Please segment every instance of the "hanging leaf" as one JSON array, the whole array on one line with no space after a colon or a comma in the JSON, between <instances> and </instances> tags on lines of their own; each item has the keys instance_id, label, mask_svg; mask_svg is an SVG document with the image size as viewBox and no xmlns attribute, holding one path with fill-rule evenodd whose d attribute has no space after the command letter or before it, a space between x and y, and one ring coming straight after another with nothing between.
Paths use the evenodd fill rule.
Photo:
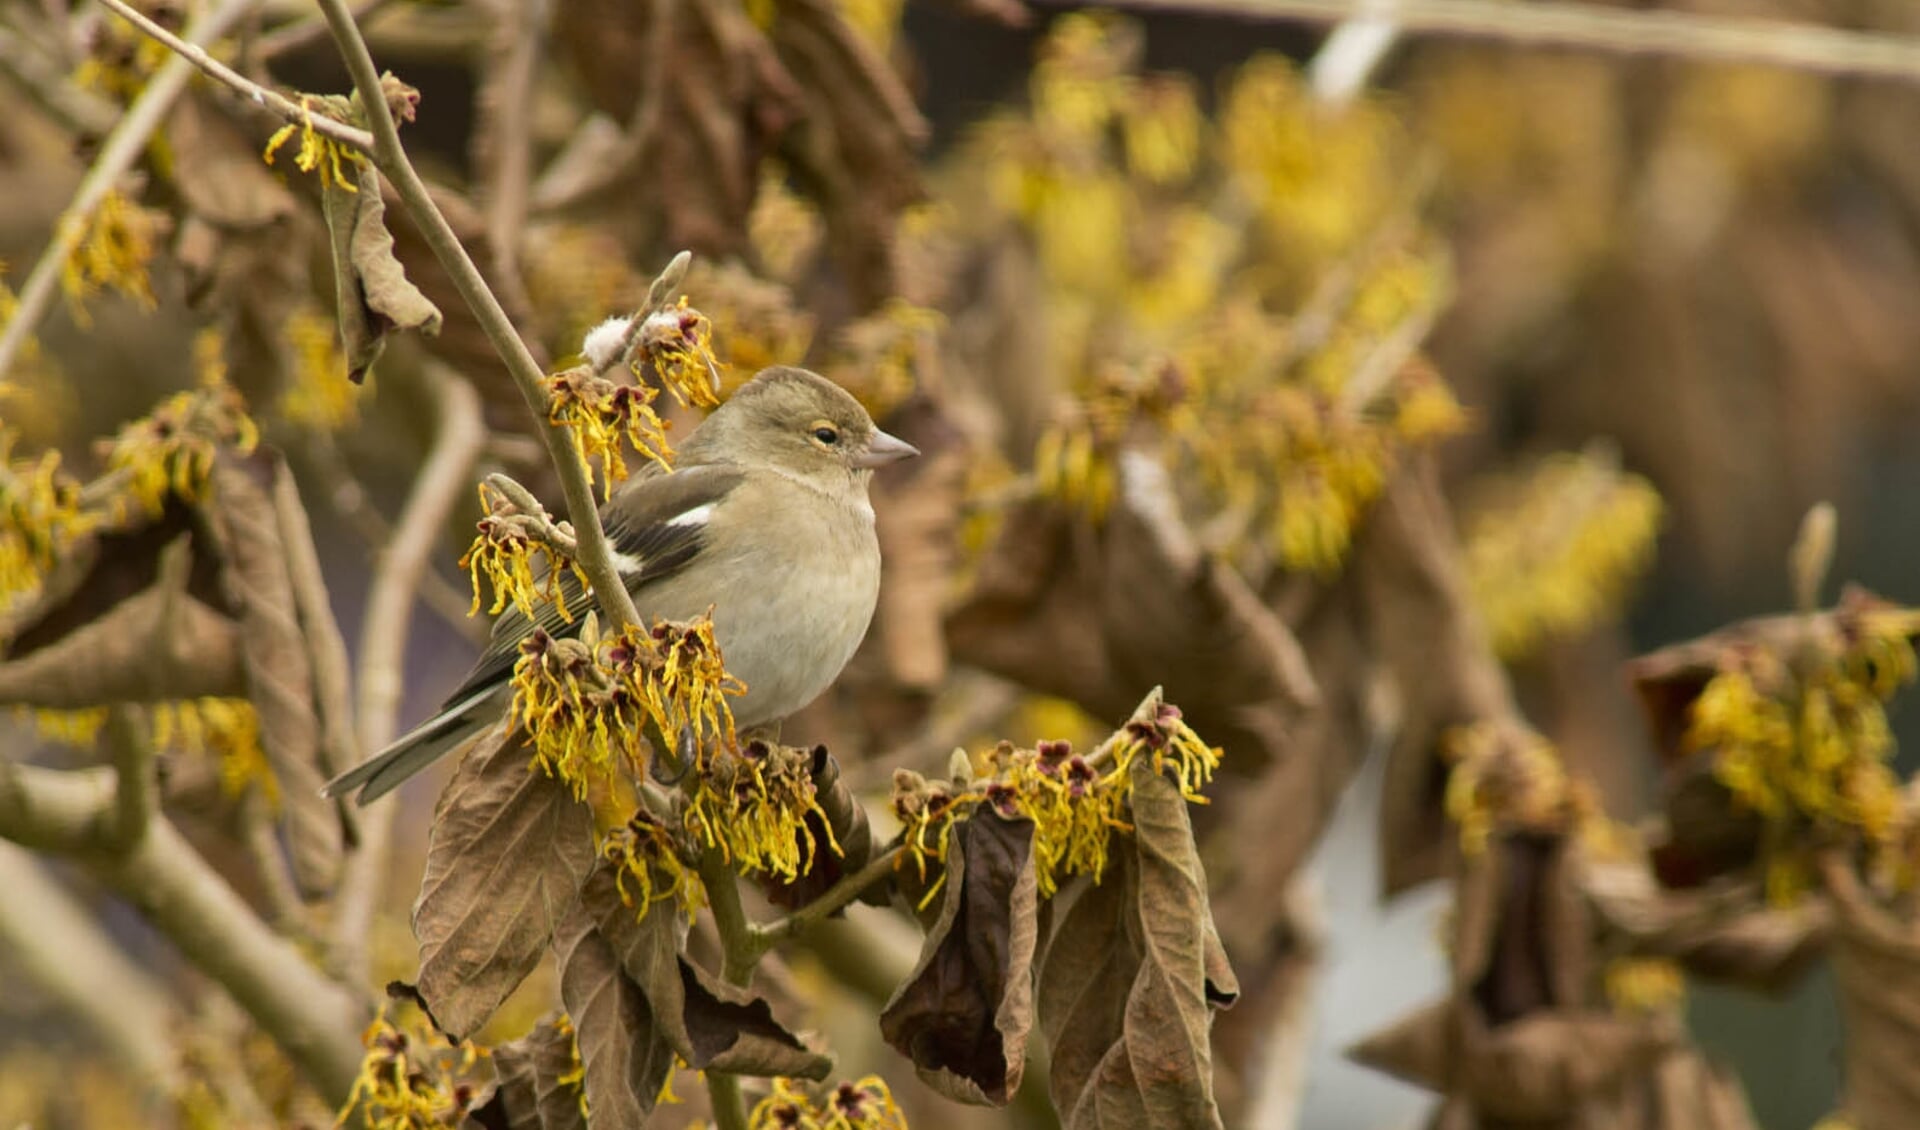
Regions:
<instances>
[{"instance_id":1,"label":"hanging leaf","mask_svg":"<svg viewBox=\"0 0 1920 1130\"><path fill-rule=\"evenodd\" d=\"M359 384L383 351L386 335L394 330L418 330L429 335L438 334L443 320L439 311L407 277L406 271L394 253L394 240L386 225L380 175L369 162L354 164L355 189L329 181L323 186L323 213L328 227L335 271L337 311L349 378Z\"/></svg>"},{"instance_id":2,"label":"hanging leaf","mask_svg":"<svg viewBox=\"0 0 1920 1130\"><path fill-rule=\"evenodd\" d=\"M1031 820L1004 818L984 804L954 829L948 851L941 909L926 937L918 964L880 1014L880 1031L889 1044L912 1060L923 1081L945 1096L967 1102L1004 1106L1018 1089L1024 1071L1027 1040L1033 1023L1033 967L1038 921L1037 883L1031 856L1034 826Z\"/></svg>"},{"instance_id":3,"label":"hanging leaf","mask_svg":"<svg viewBox=\"0 0 1920 1130\"><path fill-rule=\"evenodd\" d=\"M419 996L440 1030L464 1039L478 1030L543 957L555 929L574 903L595 857L592 814L563 783L530 768L531 755L520 731L497 727L467 753L443 793L435 814L421 890L412 917L420 948Z\"/></svg>"},{"instance_id":4,"label":"hanging leaf","mask_svg":"<svg viewBox=\"0 0 1920 1130\"><path fill-rule=\"evenodd\" d=\"M567 1080L577 1068L575 1036L564 1016L552 1015L542 1019L527 1035L494 1048L491 1055L498 1083L494 1095L472 1118L488 1130L588 1130L579 1079Z\"/></svg>"},{"instance_id":5,"label":"hanging leaf","mask_svg":"<svg viewBox=\"0 0 1920 1130\"><path fill-rule=\"evenodd\" d=\"M1037 1012L1051 1055L1050 1092L1068 1130L1152 1126L1157 1128L1218 1127L1223 1124L1212 1090L1213 1069L1209 1031L1212 1009L1232 1005L1239 989L1212 924L1205 884L1184 802L1176 785L1154 772L1150 758L1140 758L1133 765L1133 852L1119 855L1099 886L1079 879L1052 900L1039 965Z\"/></svg>"},{"instance_id":6,"label":"hanging leaf","mask_svg":"<svg viewBox=\"0 0 1920 1130\"><path fill-rule=\"evenodd\" d=\"M641 993L659 1039L691 1067L748 1075L822 1079L832 1070L832 1059L811 1050L775 1019L767 1002L748 991L716 980L688 959L682 950L681 915L667 902L653 906L642 916L621 897L612 867L597 866L582 891L582 908L627 980Z\"/></svg>"},{"instance_id":7,"label":"hanging leaf","mask_svg":"<svg viewBox=\"0 0 1920 1130\"><path fill-rule=\"evenodd\" d=\"M583 905L577 905L566 918L553 942L561 973L561 996L575 1029L588 1109L598 1125L636 1127L643 1125L674 1065L674 1052L656 1022L654 1012L641 988L626 974L617 955L596 927L593 914Z\"/></svg>"}]
</instances>

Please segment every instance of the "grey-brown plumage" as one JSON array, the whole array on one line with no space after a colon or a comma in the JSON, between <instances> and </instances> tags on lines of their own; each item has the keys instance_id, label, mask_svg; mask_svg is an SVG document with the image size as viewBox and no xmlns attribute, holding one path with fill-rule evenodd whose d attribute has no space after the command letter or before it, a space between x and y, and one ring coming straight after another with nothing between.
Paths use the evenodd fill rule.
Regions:
<instances>
[{"instance_id":1,"label":"grey-brown plumage","mask_svg":"<svg viewBox=\"0 0 1920 1130\"><path fill-rule=\"evenodd\" d=\"M877 600L880 563L867 487L874 468L917 453L911 446L878 429L856 400L833 383L803 369L780 367L762 371L697 427L683 444L673 473L650 466L623 484L601 511L602 522L638 611L644 619L687 620L712 610L716 635L728 669L748 687L731 705L743 729L776 722L812 701L836 678L864 636ZM558 638L579 630L543 604L533 621L511 608L496 621L490 644L468 676L433 717L363 764L328 783L327 796L355 790L362 805L385 794L502 717L510 694L508 683L520 643L536 625ZM560 579L572 607L578 608L579 586L569 573Z\"/></svg>"}]
</instances>

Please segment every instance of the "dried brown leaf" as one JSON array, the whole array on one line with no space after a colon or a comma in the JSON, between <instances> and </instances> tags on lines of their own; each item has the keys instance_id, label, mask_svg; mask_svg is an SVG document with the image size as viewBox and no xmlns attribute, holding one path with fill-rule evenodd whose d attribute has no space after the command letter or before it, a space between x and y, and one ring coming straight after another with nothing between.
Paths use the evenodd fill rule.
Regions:
<instances>
[{"instance_id":1,"label":"dried brown leaf","mask_svg":"<svg viewBox=\"0 0 1920 1130\"><path fill-rule=\"evenodd\" d=\"M1843 1109L1858 1130L1888 1130L1911 1125L1914 1111L1920 1110L1920 1061L1912 1052L1920 1043L1920 928L1910 918L1898 918L1874 900L1848 860L1831 854L1820 863L1821 878L1834 903L1833 968L1846 1035L1843 1056Z\"/></svg>"},{"instance_id":2,"label":"dried brown leaf","mask_svg":"<svg viewBox=\"0 0 1920 1130\"><path fill-rule=\"evenodd\" d=\"M311 897L329 893L338 879L343 860L345 828L338 803L319 794L328 775L321 765L321 729L315 706L315 684L273 498L264 482L280 472L275 459L265 454L246 459L223 451L214 463L205 517L224 562L223 581L238 608L248 696L259 722L261 743L281 792L281 813L293 873L302 891Z\"/></svg>"},{"instance_id":3,"label":"dried brown leaf","mask_svg":"<svg viewBox=\"0 0 1920 1130\"><path fill-rule=\"evenodd\" d=\"M824 817L809 811L804 818L808 834L815 846L808 869L794 882L763 880L763 891L774 905L792 909L812 901L846 875L864 867L873 853L872 835L864 808L843 779L838 762L823 745L813 748L810 773ZM837 853L828 847L828 831L841 850Z\"/></svg>"},{"instance_id":4,"label":"dried brown leaf","mask_svg":"<svg viewBox=\"0 0 1920 1130\"><path fill-rule=\"evenodd\" d=\"M522 732L499 727L483 736L465 756L442 795L435 814L421 891L413 912L414 932L420 943L419 996L441 1030L459 1039L477 1031L542 958L557 926L575 902L595 856L591 809L574 798L566 785L532 768Z\"/></svg>"},{"instance_id":5,"label":"dried brown leaf","mask_svg":"<svg viewBox=\"0 0 1920 1130\"><path fill-rule=\"evenodd\" d=\"M1516 717L1511 690L1472 604L1458 542L1433 462L1423 457L1399 472L1371 513L1350 565L1359 582L1377 653L1401 691L1400 727L1390 750L1383 789L1380 830L1383 891L1390 895L1439 875L1445 858L1442 848L1452 834L1442 809L1446 770L1440 755L1440 737L1454 726Z\"/></svg>"},{"instance_id":6,"label":"dried brown leaf","mask_svg":"<svg viewBox=\"0 0 1920 1130\"><path fill-rule=\"evenodd\" d=\"M208 696L237 696L245 691L240 634L220 590L217 558L184 507L172 502L158 519L100 535L61 566L64 575L52 580L42 602L21 614L0 664L0 701L58 709L79 709L119 702L156 702Z\"/></svg>"},{"instance_id":7,"label":"dried brown leaf","mask_svg":"<svg viewBox=\"0 0 1920 1130\"><path fill-rule=\"evenodd\" d=\"M674 1065L674 1052L642 988L627 975L617 954L595 924L596 917L584 903L578 903L565 919L553 941L561 972L561 996L573 1024L584 1076L585 1096L595 1124L636 1128L644 1123Z\"/></svg>"},{"instance_id":8,"label":"dried brown leaf","mask_svg":"<svg viewBox=\"0 0 1920 1130\"><path fill-rule=\"evenodd\" d=\"M442 314L407 277L406 269L395 255L394 240L386 225L381 176L369 162L355 165L357 192L328 181L323 191L322 211L328 226L335 274L337 315L350 379L357 383L363 380L383 349L386 335L394 330L418 330L429 335L439 334Z\"/></svg>"},{"instance_id":9,"label":"dried brown leaf","mask_svg":"<svg viewBox=\"0 0 1920 1130\"><path fill-rule=\"evenodd\" d=\"M750 1075L823 1079L831 1070L832 1060L811 1050L776 1020L766 1000L711 977L683 953L679 913L668 903L655 905L642 917L621 898L613 869L604 865L595 868L581 894L582 909L629 981L640 990L659 1039L692 1068Z\"/></svg>"},{"instance_id":10,"label":"dried brown leaf","mask_svg":"<svg viewBox=\"0 0 1920 1130\"><path fill-rule=\"evenodd\" d=\"M543 1018L527 1035L493 1048L491 1057L496 1071L497 1088L491 1099L472 1118L487 1130L588 1130L579 1082L561 1082L574 1068L574 1035L557 1023L557 1015Z\"/></svg>"},{"instance_id":11,"label":"dried brown leaf","mask_svg":"<svg viewBox=\"0 0 1920 1130\"><path fill-rule=\"evenodd\" d=\"M167 123L166 140L172 156L166 166L177 174L169 181L188 211L221 232L265 228L293 216L298 206L291 189L260 160L260 147L256 139L236 126L215 104L211 87L195 87L179 100Z\"/></svg>"},{"instance_id":12,"label":"dried brown leaf","mask_svg":"<svg viewBox=\"0 0 1920 1130\"><path fill-rule=\"evenodd\" d=\"M1727 892L1679 892L1663 889L1645 868L1627 863L1587 863L1578 876L1579 887L1604 925L1619 934L1634 953L1676 959L1694 976L1777 993L1796 983L1826 950L1832 917L1823 901L1807 899L1789 908L1766 906L1752 884Z\"/></svg>"},{"instance_id":13,"label":"dried brown leaf","mask_svg":"<svg viewBox=\"0 0 1920 1130\"><path fill-rule=\"evenodd\" d=\"M1678 1031L1651 1020L1621 1018L1606 1013L1573 1011L1540 1013L1491 1029L1473 1008L1442 1001L1424 1007L1356 1044L1346 1053L1354 1061L1464 1102L1483 1119L1506 1119L1557 1124L1588 1103L1605 1102L1677 1045Z\"/></svg>"},{"instance_id":14,"label":"dried brown leaf","mask_svg":"<svg viewBox=\"0 0 1920 1130\"><path fill-rule=\"evenodd\" d=\"M892 685L930 693L942 685L949 666L941 619L951 584L961 518L961 498L971 454L959 432L929 397L909 400L885 422L890 431L918 447L922 455L876 476L872 485L877 534L886 563L872 631Z\"/></svg>"},{"instance_id":15,"label":"dried brown leaf","mask_svg":"<svg viewBox=\"0 0 1920 1130\"><path fill-rule=\"evenodd\" d=\"M1226 750L1226 768L1250 776L1284 753L1287 726L1319 695L1295 639L1228 565L1200 551L1174 511L1163 471L1130 457L1121 463L1122 490L1099 527L1050 501L1025 502L1010 513L966 600L947 620L948 642L955 657L1038 691L1070 698L1096 717L1126 717L1151 687L1164 684L1167 700L1179 702L1190 725Z\"/></svg>"},{"instance_id":16,"label":"dried brown leaf","mask_svg":"<svg viewBox=\"0 0 1920 1130\"><path fill-rule=\"evenodd\" d=\"M1108 1127L1218 1127L1222 1122L1213 1095L1209 1027L1212 1008L1230 1005L1239 991L1210 920L1205 877L1194 846L1184 799L1143 757L1133 767L1133 851L1120 854L1099 886L1078 879L1052 900L1038 975L1037 1011L1051 1054L1051 1094L1068 1130Z\"/></svg>"},{"instance_id":17,"label":"dried brown leaf","mask_svg":"<svg viewBox=\"0 0 1920 1130\"><path fill-rule=\"evenodd\" d=\"M798 91L766 38L739 5L711 0L581 0L555 7L555 39L568 50L596 106L630 125L622 159L609 162L604 188L619 193L626 215L658 215L663 228L646 234L662 244L717 258L750 253L747 219L757 188L761 160L799 112ZM631 200L636 188L644 195L640 209Z\"/></svg>"},{"instance_id":18,"label":"dried brown leaf","mask_svg":"<svg viewBox=\"0 0 1920 1130\"><path fill-rule=\"evenodd\" d=\"M896 73L848 21L840 7L825 0L776 0L777 16L769 32L779 59L797 82L804 113L782 147L795 177L819 203L828 227L829 240L857 307L869 309L899 291L895 233L900 212L924 196L915 154L929 130Z\"/></svg>"},{"instance_id":19,"label":"dried brown leaf","mask_svg":"<svg viewBox=\"0 0 1920 1130\"><path fill-rule=\"evenodd\" d=\"M984 805L952 832L940 911L925 939L918 965L881 1012L879 1029L889 1044L912 1060L923 1081L942 1095L966 1102L1005 1105L1017 1091L1024 1071L1027 1039L1033 1024L1033 968L1038 922L1037 884L1031 857L1034 824L1026 819L1008 820Z\"/></svg>"}]
</instances>

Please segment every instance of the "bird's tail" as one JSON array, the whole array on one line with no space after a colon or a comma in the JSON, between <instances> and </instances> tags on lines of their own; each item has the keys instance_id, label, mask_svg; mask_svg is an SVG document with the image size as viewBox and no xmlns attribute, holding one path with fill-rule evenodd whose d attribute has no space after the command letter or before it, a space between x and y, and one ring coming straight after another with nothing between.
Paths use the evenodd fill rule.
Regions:
<instances>
[{"instance_id":1,"label":"bird's tail","mask_svg":"<svg viewBox=\"0 0 1920 1130\"><path fill-rule=\"evenodd\" d=\"M445 709L390 745L377 755L323 785L321 795L334 798L357 789L356 803L364 807L388 793L498 719L500 713L493 701L502 688L490 687Z\"/></svg>"}]
</instances>

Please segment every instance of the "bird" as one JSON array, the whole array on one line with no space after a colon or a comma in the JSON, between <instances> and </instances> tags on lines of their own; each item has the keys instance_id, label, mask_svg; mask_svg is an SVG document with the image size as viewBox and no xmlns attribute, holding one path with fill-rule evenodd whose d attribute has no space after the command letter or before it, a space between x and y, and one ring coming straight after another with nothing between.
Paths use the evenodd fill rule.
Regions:
<instances>
[{"instance_id":1,"label":"bird","mask_svg":"<svg viewBox=\"0 0 1920 1130\"><path fill-rule=\"evenodd\" d=\"M773 725L817 698L835 680L864 638L877 602L882 564L868 487L875 469L920 454L914 446L878 428L858 399L825 377L798 367L774 366L757 373L688 434L670 471L651 463L618 487L599 511L616 565L644 622L689 620L711 611L714 635L727 670L747 687L731 704L736 725L744 732ZM499 721L512 699L510 680L522 643L536 628L555 638L578 634L582 620L566 621L554 603L545 603L530 618L511 606L496 619L486 651L434 715L368 760L328 782L321 793L332 798L352 792L364 807ZM588 591L565 569L559 583L568 602Z\"/></svg>"}]
</instances>

